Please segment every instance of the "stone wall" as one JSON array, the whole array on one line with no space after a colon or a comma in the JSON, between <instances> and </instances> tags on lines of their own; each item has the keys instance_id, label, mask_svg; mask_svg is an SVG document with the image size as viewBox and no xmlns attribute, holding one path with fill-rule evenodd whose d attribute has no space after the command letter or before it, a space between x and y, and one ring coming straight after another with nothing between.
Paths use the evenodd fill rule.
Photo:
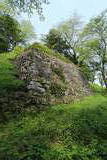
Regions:
<instances>
[{"instance_id":1,"label":"stone wall","mask_svg":"<svg viewBox=\"0 0 107 160\"><path fill-rule=\"evenodd\" d=\"M25 81L27 90L28 90L29 96L32 102L33 103L37 105L45 105L63 103L68 103L85 95L89 94L88 84L76 66L72 63L68 63L61 60L53 56L48 56L47 54L43 53L38 50L33 48L26 51L17 59L17 66L19 71L20 77L20 79Z\"/></svg>"}]
</instances>

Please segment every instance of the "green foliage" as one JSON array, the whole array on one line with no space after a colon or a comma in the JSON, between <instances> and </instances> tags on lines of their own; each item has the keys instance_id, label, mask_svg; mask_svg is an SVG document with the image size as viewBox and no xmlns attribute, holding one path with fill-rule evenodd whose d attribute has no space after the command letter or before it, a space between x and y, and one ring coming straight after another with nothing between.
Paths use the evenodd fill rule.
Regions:
<instances>
[{"instance_id":1,"label":"green foliage","mask_svg":"<svg viewBox=\"0 0 107 160\"><path fill-rule=\"evenodd\" d=\"M101 94L105 94L105 96L107 91L106 88L101 86L97 84L90 84L90 86L93 92L96 93Z\"/></svg>"},{"instance_id":2,"label":"green foliage","mask_svg":"<svg viewBox=\"0 0 107 160\"><path fill-rule=\"evenodd\" d=\"M50 89L51 94L55 96L56 97L61 97L65 95L66 88L65 84L61 83L52 83Z\"/></svg>"},{"instance_id":3,"label":"green foliage","mask_svg":"<svg viewBox=\"0 0 107 160\"><path fill-rule=\"evenodd\" d=\"M86 45L86 46L89 50L90 51L89 54L90 58L89 59L89 64L90 62L94 64L94 68L93 68L96 74L96 71L100 73L99 75L101 75L98 77L100 81L104 83L107 89L106 72L107 74L106 64L107 66L107 55L106 57L107 49L107 37L106 39L107 35L107 10L104 11L102 13L95 17L91 19L89 23L86 26L84 30L84 34L85 34L87 40ZM93 67L92 64L91 67ZM96 65L97 63L97 66ZM96 69L97 68L97 71Z\"/></svg>"},{"instance_id":4,"label":"green foliage","mask_svg":"<svg viewBox=\"0 0 107 160\"><path fill-rule=\"evenodd\" d=\"M36 35L34 29L34 28L30 21L24 20L22 20L20 26L21 30L23 34L23 38L25 42L28 42L32 40L36 39Z\"/></svg>"},{"instance_id":5,"label":"green foliage","mask_svg":"<svg viewBox=\"0 0 107 160\"><path fill-rule=\"evenodd\" d=\"M36 10L37 13L41 16L43 12L42 4L43 5L44 4L48 4L49 3L48 0L31 0L33 1L25 0L6 0L9 5L14 9L12 10L16 10L14 11L19 13L22 12L26 13L31 14Z\"/></svg>"},{"instance_id":6,"label":"green foliage","mask_svg":"<svg viewBox=\"0 0 107 160\"><path fill-rule=\"evenodd\" d=\"M0 54L0 122L2 121L4 123L6 122L8 118L12 117L12 115L9 115L8 111L9 112L14 112L14 113L13 117L19 110L22 110L22 103L20 107L15 100L16 100L14 96L15 96L15 92L19 91L20 90L24 87L24 82L19 79L19 76L15 65L13 61L14 59L22 53L24 49L20 47L16 47L13 51L8 53L9 54L5 53ZM19 100L20 102L20 99Z\"/></svg>"},{"instance_id":7,"label":"green foliage","mask_svg":"<svg viewBox=\"0 0 107 160\"><path fill-rule=\"evenodd\" d=\"M0 125L0 159L29 160L39 159L42 160L101 160L106 160L107 158L107 104L107 97L100 95L95 95L86 98L83 100L74 104L64 105L60 105L52 107L43 112L39 113L31 113L24 116L16 120L10 122L4 125Z\"/></svg>"},{"instance_id":8,"label":"green foliage","mask_svg":"<svg viewBox=\"0 0 107 160\"><path fill-rule=\"evenodd\" d=\"M93 81L94 74L93 73L90 68L90 67L87 66L89 65L84 64L80 66L80 70L83 74L83 75L85 78L86 79L91 82Z\"/></svg>"},{"instance_id":9,"label":"green foliage","mask_svg":"<svg viewBox=\"0 0 107 160\"><path fill-rule=\"evenodd\" d=\"M11 16L7 15L0 15L0 53L2 52L6 52L10 51L18 44L23 41L22 36L22 34L19 23L14 19Z\"/></svg>"},{"instance_id":10,"label":"green foliage","mask_svg":"<svg viewBox=\"0 0 107 160\"><path fill-rule=\"evenodd\" d=\"M15 13L12 9L11 6L9 6L5 0L1 0L3 1L0 1L0 14L11 15L11 16L15 15Z\"/></svg>"},{"instance_id":11,"label":"green foliage","mask_svg":"<svg viewBox=\"0 0 107 160\"><path fill-rule=\"evenodd\" d=\"M47 108L47 110L39 113L35 111L32 112L28 110L20 116L9 121L5 124L0 124L0 159L3 160L67 160L107 160L107 102L106 89L94 84L95 85L91 85L91 89L94 91L94 95L86 98L80 101L73 104L62 105L58 105L51 107ZM24 49L20 47L16 47L12 52L0 54L0 99L5 91L5 97L7 92L11 94L11 91L15 91L24 85L23 81L18 79L18 74L13 61L16 57L20 55L23 50ZM63 72L57 68L53 68L54 73L60 77L62 81L59 83L53 83L50 88L50 92L54 95L59 97L65 95L65 91L64 78ZM36 43L25 50L34 49L45 55L45 54L53 58L57 58L69 63L70 61L62 55L58 53L53 51L47 47L38 43ZM19 8L25 12L28 12L31 8L31 12L36 6L39 14L41 14L41 4L35 3L33 2L41 2L41 1L34 1L25 4L24 1L19 1L7 0L14 5L18 4L18 8ZM93 51L97 51L99 44L99 40L92 40L86 44L84 51L81 48L82 48L79 43L80 48L77 47L74 52L82 50L81 53L85 52L89 47ZM80 66L82 71L89 80L93 74L90 73L90 69L85 63ZM8 43L3 46L5 39L1 41L2 48L8 48ZM2 109L5 105L4 106L0 106L0 110L2 115ZM99 19L95 19L95 22L99 22ZM83 60L85 56L79 58ZM47 1L42 1L44 4ZM17 108L19 105L17 102ZM77 58L78 53L75 58ZM95 29L94 27L91 29ZM99 24L98 27L99 30Z\"/></svg>"},{"instance_id":12,"label":"green foliage","mask_svg":"<svg viewBox=\"0 0 107 160\"><path fill-rule=\"evenodd\" d=\"M78 60L80 56L81 56L79 52L78 53L80 46L81 48L83 43L82 41L83 37L81 33L82 33L82 21L81 21L79 16L77 14L73 14L73 16L72 16L67 20L63 22L59 25L58 29L61 35L61 36L66 43L66 44L68 47L66 51L65 50L65 54L74 64L78 64L79 62L79 60Z\"/></svg>"},{"instance_id":13,"label":"green foliage","mask_svg":"<svg viewBox=\"0 0 107 160\"><path fill-rule=\"evenodd\" d=\"M19 87L24 83L18 79L17 78L17 73L16 68L12 61L14 60L12 59L14 59L22 53L23 49L24 48L18 47L16 47L13 51L8 53L9 54L5 53L0 54L0 94L4 91L8 91L17 89Z\"/></svg>"},{"instance_id":14,"label":"green foliage","mask_svg":"<svg viewBox=\"0 0 107 160\"><path fill-rule=\"evenodd\" d=\"M31 49L35 49L40 52L52 57L56 57L56 58L60 59L65 62L70 63L70 61L64 56L57 52L55 52L47 47L47 46L44 45L39 43L35 43L28 48L25 50Z\"/></svg>"},{"instance_id":15,"label":"green foliage","mask_svg":"<svg viewBox=\"0 0 107 160\"><path fill-rule=\"evenodd\" d=\"M64 70L60 67L61 68L54 68L52 65L52 70L55 74L59 76L62 82L65 82L65 77L63 71Z\"/></svg>"},{"instance_id":16,"label":"green foliage","mask_svg":"<svg viewBox=\"0 0 107 160\"><path fill-rule=\"evenodd\" d=\"M57 29L51 29L49 33L43 38L44 43L45 41L46 47L47 45L50 49L54 49L53 50L62 54L65 54L65 56L68 48L69 50L69 47L66 42L62 37L60 33Z\"/></svg>"}]
</instances>

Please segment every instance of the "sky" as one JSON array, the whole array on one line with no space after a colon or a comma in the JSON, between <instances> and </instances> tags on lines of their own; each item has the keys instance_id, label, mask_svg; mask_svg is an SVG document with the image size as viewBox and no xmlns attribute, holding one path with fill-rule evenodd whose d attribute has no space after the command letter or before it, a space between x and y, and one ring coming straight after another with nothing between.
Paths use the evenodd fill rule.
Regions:
<instances>
[{"instance_id":1,"label":"sky","mask_svg":"<svg viewBox=\"0 0 107 160\"><path fill-rule=\"evenodd\" d=\"M34 27L35 27L35 31L37 34L39 36L46 33L52 28L59 24L60 22L65 20L69 18L74 12L81 16L83 21L86 22L88 22L90 18L98 14L103 11L103 10L107 8L107 0L49 0L51 4L43 6L44 10L45 21L40 21L37 15L35 14L31 17L31 21Z\"/></svg>"}]
</instances>

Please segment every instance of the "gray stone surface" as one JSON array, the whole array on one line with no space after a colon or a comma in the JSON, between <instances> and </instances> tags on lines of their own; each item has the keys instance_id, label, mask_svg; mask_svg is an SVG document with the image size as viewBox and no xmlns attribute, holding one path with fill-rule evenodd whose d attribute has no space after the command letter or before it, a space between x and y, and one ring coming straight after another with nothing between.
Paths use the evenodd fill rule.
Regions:
<instances>
[{"instance_id":1,"label":"gray stone surface","mask_svg":"<svg viewBox=\"0 0 107 160\"><path fill-rule=\"evenodd\" d=\"M29 95L33 100L35 103L40 104L49 104L64 103L68 103L82 96L89 94L88 84L86 80L85 80L77 67L72 63L67 63L57 58L52 56L48 56L45 54L39 52L35 49L36 50L29 49L29 50L30 51L23 53L23 55L16 60L20 75L20 79L25 80L26 84L26 88L28 89Z\"/></svg>"}]
</instances>

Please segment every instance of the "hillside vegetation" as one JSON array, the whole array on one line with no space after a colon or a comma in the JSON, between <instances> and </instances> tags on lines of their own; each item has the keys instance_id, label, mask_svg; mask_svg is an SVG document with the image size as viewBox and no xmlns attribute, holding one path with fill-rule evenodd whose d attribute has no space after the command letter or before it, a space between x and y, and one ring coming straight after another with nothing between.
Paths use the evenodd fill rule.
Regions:
<instances>
[{"instance_id":1,"label":"hillside vegetation","mask_svg":"<svg viewBox=\"0 0 107 160\"><path fill-rule=\"evenodd\" d=\"M11 114L10 118L6 121L0 125L0 160L106 160L107 158L107 100L106 91L100 87L96 87L95 84L92 88L94 92L92 96L89 96L83 99L71 104L66 104L56 105L51 107L47 107L44 111L40 111L33 108L31 103L31 108L27 108L26 112L21 112L18 116L15 112L17 107L21 106L20 101L18 101L14 106L14 96L12 98L13 101L9 107L14 108L14 112L10 113L6 112L6 115ZM13 59L17 57L22 50L18 48L10 54L0 54L0 72L2 76L0 78L0 89L1 93L0 98L1 107L2 111L3 111L4 101L2 104L3 99L8 98L9 94L15 95L14 93L24 87L24 81L19 80L18 73L14 64Z\"/></svg>"},{"instance_id":2,"label":"hillside vegetation","mask_svg":"<svg viewBox=\"0 0 107 160\"><path fill-rule=\"evenodd\" d=\"M84 96L85 95L89 95L90 91L88 82L82 72L79 71L79 67L75 65L62 55L54 51L43 45L36 43L25 50L23 54L17 58L16 62L19 73L20 79L25 81L25 86L27 90L29 95L28 97L40 108L40 106L44 107L47 105L59 104L64 103L68 103L74 101L74 100Z\"/></svg>"},{"instance_id":3,"label":"hillside vegetation","mask_svg":"<svg viewBox=\"0 0 107 160\"><path fill-rule=\"evenodd\" d=\"M98 94L93 96L88 97L81 101L77 102L74 104L64 105L60 105L50 108L43 112L39 113L31 112L18 118L11 121L5 125L0 125L0 159L22 160L26 159L27 160L36 160L34 159L41 160L107 160L107 117L106 119L107 113L107 97Z\"/></svg>"},{"instance_id":4,"label":"hillside vegetation","mask_svg":"<svg viewBox=\"0 0 107 160\"><path fill-rule=\"evenodd\" d=\"M62 2L46 0L1 0L0 3L0 160L107 160L107 9L105 9L100 13L97 11L100 5L96 4L94 12L99 14L92 16L89 21L84 20L88 17L87 10L88 3L81 5L81 6L75 2L74 3L77 8L84 11L86 9L85 19L82 19L82 16L75 13L69 16L69 8L73 9L72 1L68 1ZM47 15L52 8L56 11L56 15L52 13ZM45 14L46 16L46 22L40 23L38 22L38 18L41 20L45 20ZM52 5L46 9L44 5L50 4ZM47 10L43 15L43 9ZM92 2L90 1L90 5L95 5ZM103 9L104 7L104 2L102 1ZM36 18L38 14L40 17Z\"/></svg>"},{"instance_id":5,"label":"hillside vegetation","mask_svg":"<svg viewBox=\"0 0 107 160\"><path fill-rule=\"evenodd\" d=\"M8 53L4 53L0 54L0 92L2 95L4 90L6 92L4 93L11 91L9 90L14 90L18 88L20 87L18 86L21 86L23 82L18 79L18 74L15 68L16 68L13 62L14 59L22 53L23 49L19 47L15 47L17 48L15 49L11 52L7 54Z\"/></svg>"}]
</instances>

